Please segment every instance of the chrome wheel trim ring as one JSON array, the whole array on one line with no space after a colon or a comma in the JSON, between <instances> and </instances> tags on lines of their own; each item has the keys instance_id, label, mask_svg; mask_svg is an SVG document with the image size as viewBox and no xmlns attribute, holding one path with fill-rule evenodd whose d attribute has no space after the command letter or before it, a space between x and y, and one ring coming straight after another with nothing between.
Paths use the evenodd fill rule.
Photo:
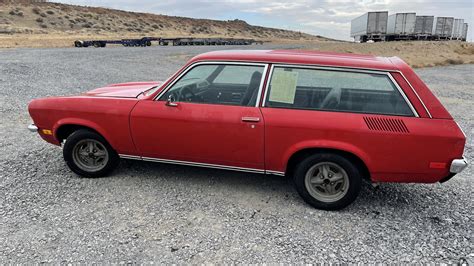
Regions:
<instances>
[{"instance_id":1,"label":"chrome wheel trim ring","mask_svg":"<svg viewBox=\"0 0 474 266\"><path fill-rule=\"evenodd\" d=\"M84 171L89 172L96 172L102 170L107 164L109 160L109 154L107 150L104 145L100 142L94 139L83 139L76 143L72 151L72 157L73 161L77 167Z\"/></svg>"},{"instance_id":2,"label":"chrome wheel trim ring","mask_svg":"<svg viewBox=\"0 0 474 266\"><path fill-rule=\"evenodd\" d=\"M349 186L349 178L346 171L338 164L331 162L320 162L309 168L305 176L305 186L309 194L318 201L329 203L335 202L343 198L347 194Z\"/></svg>"}]
</instances>

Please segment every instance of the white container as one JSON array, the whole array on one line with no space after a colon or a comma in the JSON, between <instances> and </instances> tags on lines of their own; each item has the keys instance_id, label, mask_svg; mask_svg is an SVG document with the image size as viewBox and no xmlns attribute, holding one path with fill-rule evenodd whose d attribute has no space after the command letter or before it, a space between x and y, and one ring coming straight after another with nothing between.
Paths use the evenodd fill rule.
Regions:
<instances>
[{"instance_id":1,"label":"white container","mask_svg":"<svg viewBox=\"0 0 474 266\"><path fill-rule=\"evenodd\" d=\"M433 26L433 35L438 36L436 37L448 38L452 36L452 34L454 19L453 17L437 17Z\"/></svg>"},{"instance_id":2,"label":"white container","mask_svg":"<svg viewBox=\"0 0 474 266\"><path fill-rule=\"evenodd\" d=\"M452 35L452 39L460 39L463 37L463 33L464 19L454 19Z\"/></svg>"},{"instance_id":3,"label":"white container","mask_svg":"<svg viewBox=\"0 0 474 266\"><path fill-rule=\"evenodd\" d=\"M434 16L416 16L415 28L415 32L414 33L418 35L431 35L432 33L434 18Z\"/></svg>"},{"instance_id":4,"label":"white container","mask_svg":"<svg viewBox=\"0 0 474 266\"><path fill-rule=\"evenodd\" d=\"M463 26L462 40L465 41L467 40L468 27L468 23L464 23Z\"/></svg>"},{"instance_id":5,"label":"white container","mask_svg":"<svg viewBox=\"0 0 474 266\"><path fill-rule=\"evenodd\" d=\"M388 11L384 11L380 12L369 12L359 17L352 20L351 23L351 37L363 36L376 35L381 35L386 34L387 30Z\"/></svg>"},{"instance_id":6,"label":"white container","mask_svg":"<svg viewBox=\"0 0 474 266\"><path fill-rule=\"evenodd\" d=\"M395 13L397 14L390 15L388 18L387 30L387 34L404 35L411 35L415 33L415 31L416 13Z\"/></svg>"}]
</instances>

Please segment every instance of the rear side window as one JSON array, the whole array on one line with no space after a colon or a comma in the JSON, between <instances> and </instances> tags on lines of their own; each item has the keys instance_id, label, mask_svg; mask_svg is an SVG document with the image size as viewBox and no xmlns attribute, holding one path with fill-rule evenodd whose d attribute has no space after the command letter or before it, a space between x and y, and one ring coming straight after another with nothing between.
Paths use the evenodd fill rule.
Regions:
<instances>
[{"instance_id":1,"label":"rear side window","mask_svg":"<svg viewBox=\"0 0 474 266\"><path fill-rule=\"evenodd\" d=\"M309 109L331 111L366 113L408 116L415 116L403 97L391 79L385 74L362 73L347 71L315 69L310 69L287 67L275 67L272 74L266 98L265 106L276 108Z\"/></svg>"}]
</instances>

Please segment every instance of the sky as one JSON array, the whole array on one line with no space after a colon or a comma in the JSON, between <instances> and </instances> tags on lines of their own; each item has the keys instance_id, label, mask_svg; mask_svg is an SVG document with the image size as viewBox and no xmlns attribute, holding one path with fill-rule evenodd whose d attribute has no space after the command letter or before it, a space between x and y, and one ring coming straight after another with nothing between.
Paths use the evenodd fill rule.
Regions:
<instances>
[{"instance_id":1,"label":"sky","mask_svg":"<svg viewBox=\"0 0 474 266\"><path fill-rule=\"evenodd\" d=\"M468 41L473 41L474 23L474 0L437 1L423 0L400 1L388 0L361 0L357 1L337 0L299 0L287 1L275 0L271 1L259 0L223 0L219 1L213 0L155 0L55 0L64 3L91 6L98 6L131 11L135 11L168 15L225 20L241 19L246 21L250 24L255 25L293 30L343 40L350 40L350 21L368 11L387 11L391 14L399 12L415 12L419 15L450 16L463 19L469 24Z\"/></svg>"}]
</instances>

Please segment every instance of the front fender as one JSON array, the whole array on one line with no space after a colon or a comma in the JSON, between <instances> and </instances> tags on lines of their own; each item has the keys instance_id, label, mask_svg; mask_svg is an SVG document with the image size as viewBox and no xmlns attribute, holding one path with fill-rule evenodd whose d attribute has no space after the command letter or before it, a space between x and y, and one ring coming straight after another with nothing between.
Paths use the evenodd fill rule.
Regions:
<instances>
[{"instance_id":1,"label":"front fender","mask_svg":"<svg viewBox=\"0 0 474 266\"><path fill-rule=\"evenodd\" d=\"M72 118L64 118L59 120L54 124L52 129L55 139L59 141L59 139L57 135L58 130L61 126L70 125L81 126L90 128L96 131L103 137L107 140L112 147L116 147L115 146L111 138L105 129L98 124L89 120L78 118L74 118L70 117Z\"/></svg>"}]
</instances>

